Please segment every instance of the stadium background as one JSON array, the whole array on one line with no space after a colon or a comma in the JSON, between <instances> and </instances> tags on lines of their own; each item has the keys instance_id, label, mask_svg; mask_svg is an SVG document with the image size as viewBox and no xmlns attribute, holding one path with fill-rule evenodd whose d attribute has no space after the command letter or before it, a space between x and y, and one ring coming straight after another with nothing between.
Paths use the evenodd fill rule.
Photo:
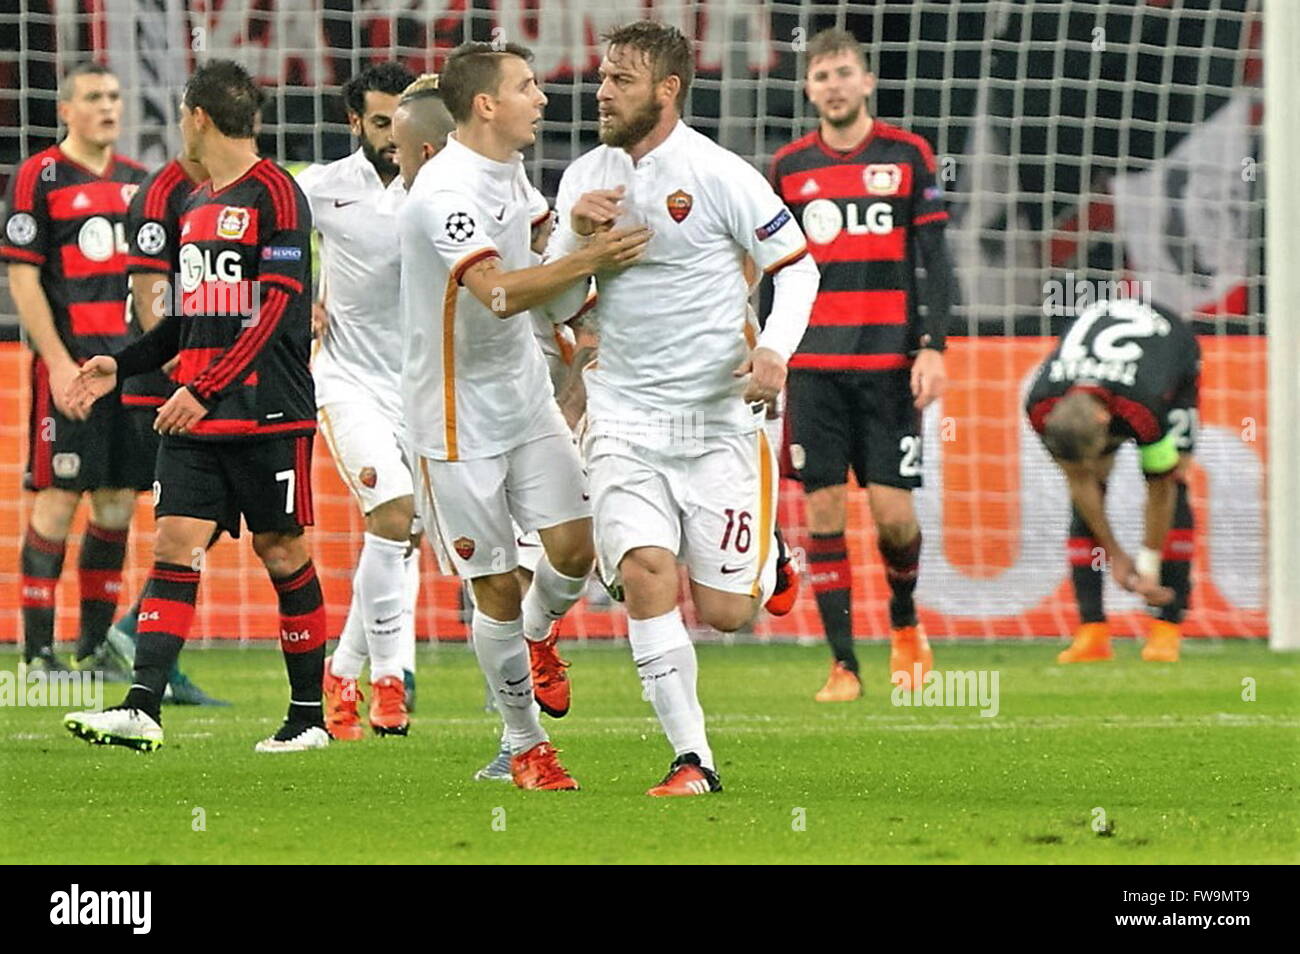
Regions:
<instances>
[{"instance_id":1,"label":"stadium background","mask_svg":"<svg viewBox=\"0 0 1300 954\"><path fill-rule=\"evenodd\" d=\"M822 26L845 25L867 44L880 80L875 115L923 134L934 145L952 219L948 237L962 283L948 358L952 389L926 416L925 487L917 501L925 537L918 597L932 636L1060 636L1076 623L1064 550L1068 513L1064 486L1018 410L1026 380L1067 316L1046 314L1047 282L1070 291L1089 268L1119 267L1194 321L1205 353L1198 466L1192 483L1198 533L1192 635L1257 636L1266 633L1265 470L1267 430L1262 178L1259 151L1262 15L1250 0L1117 0L767 3L756 0L405 0L5 0L0 7L0 175L7 179L16 162L56 140L55 77L74 61L94 56L119 71L127 103L121 151L155 167L175 150L175 99L193 63L221 55L241 60L273 93L263 120L262 152L283 162L330 161L351 148L336 90L362 62L397 56L417 71L437 68L443 53L463 40L502 37L531 45L550 101L543 136L527 163L548 196L567 162L595 142L594 75L602 29L648 13L677 24L698 40L698 75L686 118L763 169L775 149L815 125L798 87L806 38ZM0 488L0 641L18 639L18 548L28 502L20 490L27 410L27 365L8 295L0 295ZM245 540L216 548L206 568L194 636L209 639L270 638L276 633L275 599ZM318 523L313 535L335 632L341 625L363 527L320 441L315 467ZM864 499L852 497L850 527L858 636L887 633L886 596ZM433 574L429 558L418 626L422 638L464 639L459 583ZM759 639L821 634L814 602L806 590L792 616L755 624ZM144 497L129 556L126 601L141 587L150 556L151 511ZM623 634L621 614L591 601L565 627L580 638ZM1128 455L1117 465L1113 513L1136 517L1141 481ZM59 593L59 635L74 636L77 592L70 572ZM1138 631L1138 606L1107 583L1119 633ZM783 521L796 545L803 534L798 487L786 485L782 497ZM66 566L75 566L78 532L74 531Z\"/></svg>"}]
</instances>

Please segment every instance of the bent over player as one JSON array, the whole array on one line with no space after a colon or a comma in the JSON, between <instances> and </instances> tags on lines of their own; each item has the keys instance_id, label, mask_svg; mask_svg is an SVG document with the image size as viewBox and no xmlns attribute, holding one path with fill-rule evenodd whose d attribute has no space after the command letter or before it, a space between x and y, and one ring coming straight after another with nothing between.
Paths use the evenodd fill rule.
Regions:
<instances>
[{"instance_id":1,"label":"bent over player","mask_svg":"<svg viewBox=\"0 0 1300 954\"><path fill-rule=\"evenodd\" d=\"M212 179L192 195L181 218L179 262L182 308L116 356L97 356L86 363L73 387L72 403L83 414L121 378L151 371L179 354L176 377L181 385L159 410L154 427L162 434L154 483L157 532L154 563L142 598L134 681L122 705L97 713L72 713L64 719L69 730L88 741L151 750L163 743L160 706L167 677L181 650L193 619L203 550L221 529L237 537L242 516L279 597L280 637L292 694L282 728L255 747L260 752L298 751L327 745L321 703L326 617L320 586L302 529L312 523L311 452L316 413L310 369L310 209L290 174L257 154L252 135L262 95L246 72L232 61L213 60L199 69L187 83L181 105L181 130L187 155L203 164Z\"/></svg>"},{"instance_id":2,"label":"bent over player","mask_svg":"<svg viewBox=\"0 0 1300 954\"><path fill-rule=\"evenodd\" d=\"M945 211L931 149L923 138L872 118L866 106L875 84L860 43L845 31L826 30L809 40L806 91L820 118L817 130L779 150L773 160L771 182L803 225L811 253L822 270L822 282L804 341L790 362L787 413L791 461L804 486L810 531L809 567L820 616L834 657L829 677L815 698L823 702L850 701L862 694L853 642L851 572L846 539L846 477L850 468L866 491L890 591L891 681L910 689L918 666L922 679L933 663L927 637L918 623L914 598L922 543L911 492L921 486L921 411L941 393L946 380L943 357L954 274L944 244ZM918 261L926 267L926 281L918 286L915 270Z\"/></svg>"},{"instance_id":3,"label":"bent over player","mask_svg":"<svg viewBox=\"0 0 1300 954\"><path fill-rule=\"evenodd\" d=\"M1144 597L1153 608L1142 659L1169 663L1178 660L1182 619L1190 597L1194 526L1187 481L1198 416L1200 348L1185 321L1169 310L1132 299L1097 302L1080 314L1039 369L1025 404L1030 423L1068 479L1072 510L1069 537L1071 571L1082 623L1071 646L1057 657L1062 664L1112 659L1109 628L1101 601L1105 566L1096 556L1104 550L1115 583ZM1142 547L1134 558L1121 548L1105 511L1107 482L1119 447L1129 439L1136 442L1147 489Z\"/></svg>"}]
</instances>

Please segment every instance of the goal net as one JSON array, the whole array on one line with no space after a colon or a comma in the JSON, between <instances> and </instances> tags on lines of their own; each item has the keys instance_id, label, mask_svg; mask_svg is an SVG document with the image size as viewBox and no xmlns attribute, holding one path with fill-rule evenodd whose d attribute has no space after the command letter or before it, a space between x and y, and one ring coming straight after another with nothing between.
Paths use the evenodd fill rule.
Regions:
<instances>
[{"instance_id":1,"label":"goal net","mask_svg":"<svg viewBox=\"0 0 1300 954\"><path fill-rule=\"evenodd\" d=\"M56 78L72 63L91 56L116 68L127 100L121 151L155 167L176 151L175 98L194 64L224 56L243 62L270 91L260 146L280 162L331 162L352 150L338 87L367 61L398 58L417 72L437 69L446 52L465 39L518 41L530 46L549 101L542 136L526 162L543 191L552 196L566 163L595 144L595 71L604 29L649 14L677 25L696 40L697 72L686 120L765 170L772 153L816 124L801 88L808 37L827 25L848 28L864 43L879 81L874 115L923 135L933 145L951 217L948 238L961 283L948 358L951 389L925 416L924 489L916 495L924 537L918 603L930 634L976 637L1064 635L1077 623L1066 558L1068 506L1064 484L1030 432L1020 410L1028 377L1085 294L1080 277L1101 268L1137 281L1195 325L1204 353L1197 466L1191 478L1197 533L1191 635L1256 636L1266 633L1266 357L1260 157L1262 13L1257 0L986 0L793 3L723 0L28 0L24 14L0 13L0 176L56 138ZM19 490L26 450L27 363L8 296L2 296L0 456L0 640L18 637L18 550L30 500ZM216 548L206 570L195 632L205 638L259 639L276 633L275 596L245 541ZM341 626L362 531L361 519L318 441L314 546L336 630ZM863 493L853 493L848 518L857 635L886 634L888 594ZM438 576L428 558L418 627L423 638L464 639L464 606L458 581ZM1135 547L1142 487L1134 459L1124 451L1112 478L1111 509L1126 545ZM756 623L758 637L820 636L821 626L808 586L791 616ZM623 619L594 593L566 627L581 638L622 635ZM145 499L133 537L125 599L139 591L150 559L152 522ZM1140 606L1108 583L1105 598L1117 632L1138 631ZM806 538L800 490L783 486L781 517L795 546ZM76 593L72 573L59 594L61 636L75 631ZM75 566L78 532L73 532L67 566Z\"/></svg>"}]
</instances>

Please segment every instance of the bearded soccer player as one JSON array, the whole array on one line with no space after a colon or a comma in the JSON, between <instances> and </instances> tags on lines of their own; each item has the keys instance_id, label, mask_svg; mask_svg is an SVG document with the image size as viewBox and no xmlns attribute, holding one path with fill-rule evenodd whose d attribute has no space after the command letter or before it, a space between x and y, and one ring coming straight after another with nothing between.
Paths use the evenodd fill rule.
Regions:
<instances>
[{"instance_id":1,"label":"bearded soccer player","mask_svg":"<svg viewBox=\"0 0 1300 954\"><path fill-rule=\"evenodd\" d=\"M106 67L90 64L71 69L59 89L58 115L68 134L60 143L25 160L11 177L0 256L8 265L9 286L33 354L29 458L23 485L35 495L21 553L21 597L25 662L48 671L66 668L54 652L55 593L63 567L67 535L83 495L89 495L91 512L78 567L81 604L80 633L73 659L74 667L113 671L102 644L119 599L128 532L137 493L152 485L152 461L137 442L125 404L137 393L133 386L101 403L87 422L70 416L66 394L82 360L122 346L139 335L129 314L124 231L128 203L146 172L138 165L114 152L122 109L119 81Z\"/></svg>"},{"instance_id":2,"label":"bearded soccer player","mask_svg":"<svg viewBox=\"0 0 1300 954\"><path fill-rule=\"evenodd\" d=\"M943 351L955 279L944 241L945 210L930 146L923 138L872 118L866 106L876 84L860 43L848 32L827 29L809 40L805 91L819 115L818 129L776 152L770 180L803 225L811 253L823 272L821 286L804 341L790 362L787 411L790 459L804 485L810 534L809 573L833 659L828 680L814 698L823 702L852 701L863 693L853 642L851 568L845 536L847 477L850 467L866 491L890 590L891 682L908 689L932 667L932 652L917 616L914 598L922 542L911 492L921 486L921 411L941 394L946 382ZM924 265L927 279L918 287L915 265Z\"/></svg>"},{"instance_id":3,"label":"bearded soccer player","mask_svg":"<svg viewBox=\"0 0 1300 954\"><path fill-rule=\"evenodd\" d=\"M567 167L557 195L557 223L548 256L562 255L598 240L608 225L646 223L654 230L645 258L623 271L595 276L600 334L598 362L584 376L587 398L586 460L591 479L597 548L607 584L625 595L630 645L638 675L675 755L666 776L646 793L653 797L703 795L722 790L697 691L697 657L679 608L679 554L687 566L694 606L702 622L727 633L748 625L779 584L775 461L763 430L764 406L784 385L787 361L803 336L819 278L792 213L748 163L687 126L680 119L693 76L694 52L680 30L644 20L608 33L597 98L602 144ZM755 342L747 336L749 287L742 265L746 255L774 279L774 300L765 328ZM584 288L563 303L571 315L583 301Z\"/></svg>"},{"instance_id":4,"label":"bearded soccer player","mask_svg":"<svg viewBox=\"0 0 1300 954\"><path fill-rule=\"evenodd\" d=\"M1094 303L1078 316L1036 374L1025 405L1031 424L1068 480L1072 509L1069 536L1069 560L1082 624L1071 645L1057 657L1061 664L1111 660L1111 635L1103 607L1104 553L1116 584L1145 598L1152 613L1141 655L1145 661L1173 662L1179 659L1182 619L1190 598L1194 527L1187 482L1198 417L1200 350L1196 339L1182 318L1161 306L1129 298ZM1136 557L1124 552L1105 511L1107 482L1119 447L1128 440L1135 441L1147 490L1142 543Z\"/></svg>"},{"instance_id":5,"label":"bearded soccer player","mask_svg":"<svg viewBox=\"0 0 1300 954\"><path fill-rule=\"evenodd\" d=\"M393 119L399 96L415 77L396 62L368 66L343 85L342 94L351 128L361 147L342 160L304 170L297 178L312 206L314 223L321 238L321 290L316 310L318 343L313 362L319 428L343 481L361 510L366 530L353 581L352 599L336 652L326 660L325 693L327 727L335 740L358 740L364 733L356 705L364 698L357 685L367 659L370 664L369 728L379 735L406 735L414 693L415 659L415 609L419 588L419 532L414 525L413 479L402 441L400 382L402 345L399 305L400 253L396 239L398 200L403 190L394 156Z\"/></svg>"},{"instance_id":6,"label":"bearded soccer player","mask_svg":"<svg viewBox=\"0 0 1300 954\"><path fill-rule=\"evenodd\" d=\"M150 331L170 310L174 295L172 276L179 274L180 218L190 194L209 178L203 166L181 153L145 179L130 203L126 232L128 244L127 265L136 320L142 332ZM122 399L129 408L133 431L150 464L156 460L160 436L153 428L156 412L174 392L176 384L163 369L132 378L137 394ZM107 641L133 668L140 605L140 598L107 630ZM208 695L181 671L176 665L169 675L164 701L188 705L224 706L229 704Z\"/></svg>"},{"instance_id":7,"label":"bearded soccer player","mask_svg":"<svg viewBox=\"0 0 1300 954\"><path fill-rule=\"evenodd\" d=\"M179 280L183 295L182 306L137 342L111 356L97 356L86 363L70 391L70 402L83 417L122 378L155 370L177 355L179 386L157 413L155 428L162 435L154 484L157 531L154 563L142 601L133 685L121 705L104 711L68 714L66 728L87 741L153 751L163 743L160 706L166 681L191 628L200 576L192 561L221 529L237 537L242 516L278 596L281 640L291 691L288 712L281 729L255 746L258 752L291 752L327 746L321 703L326 617L322 594L302 528L312 523L311 446L315 423L314 391L310 374L310 207L290 175L272 162L257 156L253 135L262 95L244 69L231 61L214 60L201 67L187 83L181 105L181 131L187 157L203 164L211 178L187 202L180 221Z\"/></svg>"}]
</instances>

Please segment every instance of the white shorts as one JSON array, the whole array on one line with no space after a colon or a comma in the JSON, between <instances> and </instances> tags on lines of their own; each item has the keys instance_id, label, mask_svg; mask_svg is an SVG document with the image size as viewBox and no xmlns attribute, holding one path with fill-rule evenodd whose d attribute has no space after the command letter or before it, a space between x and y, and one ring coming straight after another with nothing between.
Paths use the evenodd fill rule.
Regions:
<instances>
[{"instance_id":1,"label":"white shorts","mask_svg":"<svg viewBox=\"0 0 1300 954\"><path fill-rule=\"evenodd\" d=\"M593 497L595 538L601 570L607 582L617 582L620 562L630 549L653 545L670 551L686 564L692 581L725 592L759 596L774 588L777 550L773 533L778 491L775 462L766 434L761 431L704 439L702 454L689 457L661 454L612 437L590 437L586 450Z\"/></svg>"},{"instance_id":2,"label":"white shorts","mask_svg":"<svg viewBox=\"0 0 1300 954\"><path fill-rule=\"evenodd\" d=\"M538 531L534 530L527 533L520 532L516 534L516 540L518 559L518 566L532 574L536 573L537 567L545 551Z\"/></svg>"},{"instance_id":3,"label":"white shorts","mask_svg":"<svg viewBox=\"0 0 1300 954\"><path fill-rule=\"evenodd\" d=\"M495 457L452 462L423 458L418 462L425 487L419 499L420 512L433 516L437 530L427 518L424 524L439 535L456 571L464 580L512 571L519 563L516 529L526 533L592 516L586 479L573 436L568 434L540 437Z\"/></svg>"},{"instance_id":4,"label":"white shorts","mask_svg":"<svg viewBox=\"0 0 1300 954\"><path fill-rule=\"evenodd\" d=\"M340 475L365 515L391 500L413 495L413 479L410 461L396 423L379 410L372 401L334 401L317 409L320 430Z\"/></svg>"}]
</instances>

